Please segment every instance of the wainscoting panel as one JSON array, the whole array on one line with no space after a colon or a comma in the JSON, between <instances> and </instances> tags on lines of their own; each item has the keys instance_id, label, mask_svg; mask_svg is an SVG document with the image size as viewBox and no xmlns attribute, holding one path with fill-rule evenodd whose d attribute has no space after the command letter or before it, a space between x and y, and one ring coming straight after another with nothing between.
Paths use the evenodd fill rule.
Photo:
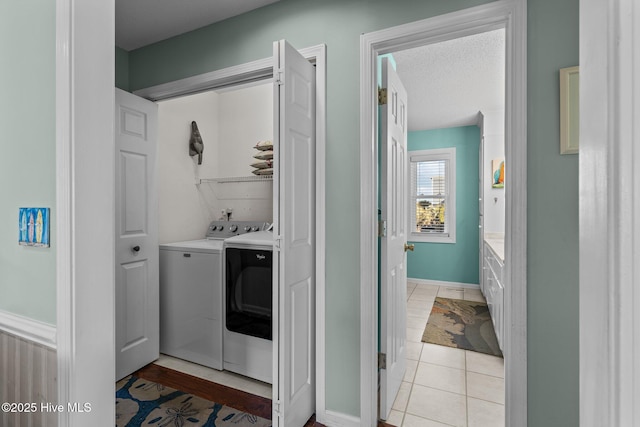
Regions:
<instances>
[{"instance_id":1,"label":"wainscoting panel","mask_svg":"<svg viewBox=\"0 0 640 427\"><path fill-rule=\"evenodd\" d=\"M4 427L57 427L57 413L46 411L46 403L57 405L57 389L56 382L57 370L56 351L49 347L16 336L0 330L0 403L35 404L35 412L26 412L22 411L14 412L0 412L0 425Z\"/></svg>"}]
</instances>

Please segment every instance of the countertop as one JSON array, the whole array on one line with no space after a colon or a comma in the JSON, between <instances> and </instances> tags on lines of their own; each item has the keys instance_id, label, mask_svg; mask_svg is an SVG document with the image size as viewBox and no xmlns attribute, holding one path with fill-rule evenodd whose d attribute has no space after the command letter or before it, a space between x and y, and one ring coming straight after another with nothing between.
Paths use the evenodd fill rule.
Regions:
<instances>
[{"instance_id":1,"label":"countertop","mask_svg":"<svg viewBox=\"0 0 640 427\"><path fill-rule=\"evenodd\" d=\"M484 240L491 248L504 264L504 233L485 233Z\"/></svg>"}]
</instances>

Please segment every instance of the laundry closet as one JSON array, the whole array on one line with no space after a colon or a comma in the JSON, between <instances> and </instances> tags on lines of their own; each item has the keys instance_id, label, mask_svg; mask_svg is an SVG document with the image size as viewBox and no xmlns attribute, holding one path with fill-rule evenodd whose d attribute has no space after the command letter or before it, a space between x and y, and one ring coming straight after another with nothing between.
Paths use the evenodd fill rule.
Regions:
<instances>
[{"instance_id":1,"label":"laundry closet","mask_svg":"<svg viewBox=\"0 0 640 427\"><path fill-rule=\"evenodd\" d=\"M228 219L273 222L273 185L269 175L254 175L252 164L260 161L252 156L264 154L254 148L257 142L273 139L273 85L270 79L261 82L190 95L158 102L158 172L159 244L203 238L211 220ZM198 165L197 158L189 155L189 143L192 121L196 121L204 146L202 164Z\"/></svg>"},{"instance_id":2,"label":"laundry closet","mask_svg":"<svg viewBox=\"0 0 640 427\"><path fill-rule=\"evenodd\" d=\"M273 235L270 229L273 216L273 85L271 81L186 96L158 103L158 158L159 234L160 352L171 356L219 370L227 370L268 383L272 383L272 304L273 298L272 283Z\"/></svg>"},{"instance_id":3,"label":"laundry closet","mask_svg":"<svg viewBox=\"0 0 640 427\"><path fill-rule=\"evenodd\" d=\"M315 407L315 345L316 207L316 166L317 140L324 141L323 129L315 123L325 123L323 98L316 99L317 91L323 95L325 46L319 45L299 52L284 40L273 42L273 57L141 90L133 94L115 89L116 207L116 375L118 379L157 359L165 344L181 353L176 357L273 383L274 425L299 424L309 419ZM199 136L192 142L192 128L197 124ZM320 62L322 73L317 73L312 58ZM272 145L273 165L266 155ZM247 85L231 87L230 82L243 82ZM242 316L253 318L248 328ZM215 92L200 92L208 88L217 88ZM201 355L210 360L197 361ZM168 271L166 265L178 266Z\"/></svg>"}]
</instances>

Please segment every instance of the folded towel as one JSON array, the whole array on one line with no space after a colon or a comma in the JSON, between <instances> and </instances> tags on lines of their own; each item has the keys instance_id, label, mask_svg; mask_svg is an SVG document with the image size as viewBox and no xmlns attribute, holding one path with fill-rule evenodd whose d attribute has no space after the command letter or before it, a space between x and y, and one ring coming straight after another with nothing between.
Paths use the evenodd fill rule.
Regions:
<instances>
[{"instance_id":1,"label":"folded towel","mask_svg":"<svg viewBox=\"0 0 640 427\"><path fill-rule=\"evenodd\" d=\"M265 151L260 151L255 155L253 157L260 160L269 160L273 158L273 151L271 150L267 150Z\"/></svg>"},{"instance_id":2,"label":"folded towel","mask_svg":"<svg viewBox=\"0 0 640 427\"><path fill-rule=\"evenodd\" d=\"M272 175L273 173L273 169L271 168L265 168L263 169L255 169L255 170L251 172L256 175Z\"/></svg>"},{"instance_id":3,"label":"folded towel","mask_svg":"<svg viewBox=\"0 0 640 427\"><path fill-rule=\"evenodd\" d=\"M273 164L273 161L271 160L266 160L264 161L256 162L252 164L251 163L251 167L259 169L272 168Z\"/></svg>"},{"instance_id":4,"label":"folded towel","mask_svg":"<svg viewBox=\"0 0 640 427\"><path fill-rule=\"evenodd\" d=\"M264 140L266 141L258 141L255 146L256 149L263 151L268 150L272 150L273 146L273 145L272 141L268 140Z\"/></svg>"}]
</instances>

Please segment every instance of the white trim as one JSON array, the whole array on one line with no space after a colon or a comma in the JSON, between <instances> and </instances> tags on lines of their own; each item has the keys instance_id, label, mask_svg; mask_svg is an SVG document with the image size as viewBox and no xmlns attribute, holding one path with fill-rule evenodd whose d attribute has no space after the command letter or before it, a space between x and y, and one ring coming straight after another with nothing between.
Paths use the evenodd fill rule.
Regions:
<instances>
[{"instance_id":1,"label":"white trim","mask_svg":"<svg viewBox=\"0 0 640 427\"><path fill-rule=\"evenodd\" d=\"M114 300L114 199L113 105L115 10L114 0L81 2L70 0L58 0L56 4L56 238L57 338L57 402L92 402L92 411L83 413L63 411L58 415L58 425L68 427L99 425L115 417L115 407L98 403L113 400L113 385L115 381ZM101 338L95 339L98 330Z\"/></svg>"},{"instance_id":2,"label":"white trim","mask_svg":"<svg viewBox=\"0 0 640 427\"><path fill-rule=\"evenodd\" d=\"M154 101L161 100L183 96L230 85L264 79L272 78L273 74L273 59L271 57L262 59L190 77L134 91L135 95Z\"/></svg>"},{"instance_id":3,"label":"white trim","mask_svg":"<svg viewBox=\"0 0 640 427\"><path fill-rule=\"evenodd\" d=\"M360 272L360 390L360 418L362 427L375 427L377 419L378 378L377 361L378 335L376 326L378 321L377 309L378 301L377 288L378 246L374 213L377 213L377 157L378 149L374 131L377 127L377 118L375 112L376 99L372 93L374 85L377 85L377 61L376 54L373 50L373 41L369 41L363 34L360 40L360 177L361 192L360 197Z\"/></svg>"},{"instance_id":4,"label":"white trim","mask_svg":"<svg viewBox=\"0 0 640 427\"><path fill-rule=\"evenodd\" d=\"M360 418L345 414L327 410L324 415L324 422L317 421L329 427L360 427L362 426Z\"/></svg>"},{"instance_id":5,"label":"white trim","mask_svg":"<svg viewBox=\"0 0 640 427\"><path fill-rule=\"evenodd\" d=\"M512 185L507 185L505 189L506 204L505 211L505 254L509 262L505 264L503 272L504 286L504 333L503 352L505 356L505 425L527 427L527 375L528 371L527 358L527 173L527 0L516 0L508 3L508 11L505 16L506 24L506 93L505 116L505 141L513 141L513 144L505 144L505 158L511 168L508 177Z\"/></svg>"},{"instance_id":6,"label":"white trim","mask_svg":"<svg viewBox=\"0 0 640 427\"><path fill-rule=\"evenodd\" d=\"M506 396L505 425L527 427L526 250L526 181L526 143L527 139L526 124L526 0L500 1L436 17L367 34L361 35L360 66L361 79L360 94L360 133L361 137L360 180L361 187L360 276L361 311L360 360L361 421L363 426L375 426L377 410L377 362L376 358L378 294L373 283L377 283L377 249L376 240L377 184L376 94L376 55L465 36L500 28L506 28L506 97L505 140L515 142L505 148L506 161L511 165L509 179L512 184L505 188L507 198L510 202L507 208L505 246L511 262L506 268L505 281L510 284L505 290L505 330L509 333L505 340Z\"/></svg>"},{"instance_id":7,"label":"white trim","mask_svg":"<svg viewBox=\"0 0 640 427\"><path fill-rule=\"evenodd\" d=\"M636 29L640 14L640 8L635 0L580 0L580 88L579 199L580 278L579 283L580 365L580 423L581 427L640 425L640 317L637 308L640 303L640 269L640 171L636 168L640 158L638 147L640 132L637 126L640 113L640 35Z\"/></svg>"},{"instance_id":8,"label":"white trim","mask_svg":"<svg viewBox=\"0 0 640 427\"><path fill-rule=\"evenodd\" d=\"M56 327L53 325L1 310L0 311L0 330L16 336L26 340L31 341L55 350L56 348Z\"/></svg>"},{"instance_id":9,"label":"white trim","mask_svg":"<svg viewBox=\"0 0 640 427\"><path fill-rule=\"evenodd\" d=\"M432 157L440 157L447 156L451 157L456 151L456 147L447 147L445 148L422 149L420 150L409 150L408 152L410 159L415 158L414 162L423 161L428 161L432 160Z\"/></svg>"},{"instance_id":10,"label":"white trim","mask_svg":"<svg viewBox=\"0 0 640 427\"><path fill-rule=\"evenodd\" d=\"M132 93L136 95L154 101L164 100L237 84L273 78L273 58L269 57L221 69L150 87L137 90ZM301 54L319 67L319 62L317 58L321 57L326 64L326 46L322 44L298 50ZM322 86L326 86L325 80Z\"/></svg>"},{"instance_id":11,"label":"white trim","mask_svg":"<svg viewBox=\"0 0 640 427\"><path fill-rule=\"evenodd\" d=\"M484 137L484 123L485 117L483 112L479 110L477 117L477 125L480 130L479 155L479 177L478 181L479 185L478 210L479 212L479 228L478 232L479 236L479 265L479 276L480 290L484 289L484 240L485 236L484 229L484 186L485 182L484 163L485 135Z\"/></svg>"},{"instance_id":12,"label":"white trim","mask_svg":"<svg viewBox=\"0 0 640 427\"><path fill-rule=\"evenodd\" d=\"M427 285L438 286L450 288L478 289L480 289L480 285L478 284L460 282L456 282L442 281L427 279L411 278L407 278L407 282L410 282L418 284Z\"/></svg>"},{"instance_id":13,"label":"white trim","mask_svg":"<svg viewBox=\"0 0 640 427\"><path fill-rule=\"evenodd\" d=\"M72 209L71 194L73 183L71 172L71 152L72 114L71 105L72 77L71 64L72 0L57 0L56 5L56 216L56 312L57 341L56 345L57 371L57 402L70 402L72 382L71 374L74 362L72 354L73 340L71 309L73 302L71 297L73 269L71 240L72 222ZM58 413L58 426L69 426L69 414L65 411Z\"/></svg>"},{"instance_id":14,"label":"white trim","mask_svg":"<svg viewBox=\"0 0 640 427\"><path fill-rule=\"evenodd\" d=\"M327 415L326 406L326 350L325 337L326 319L325 315L326 309L326 278L325 274L326 258L326 203L326 45L319 45L315 52L316 74L316 383L316 418L318 422L326 424L325 420ZM304 57L310 57L311 53L305 55L306 50L302 50Z\"/></svg>"}]
</instances>

